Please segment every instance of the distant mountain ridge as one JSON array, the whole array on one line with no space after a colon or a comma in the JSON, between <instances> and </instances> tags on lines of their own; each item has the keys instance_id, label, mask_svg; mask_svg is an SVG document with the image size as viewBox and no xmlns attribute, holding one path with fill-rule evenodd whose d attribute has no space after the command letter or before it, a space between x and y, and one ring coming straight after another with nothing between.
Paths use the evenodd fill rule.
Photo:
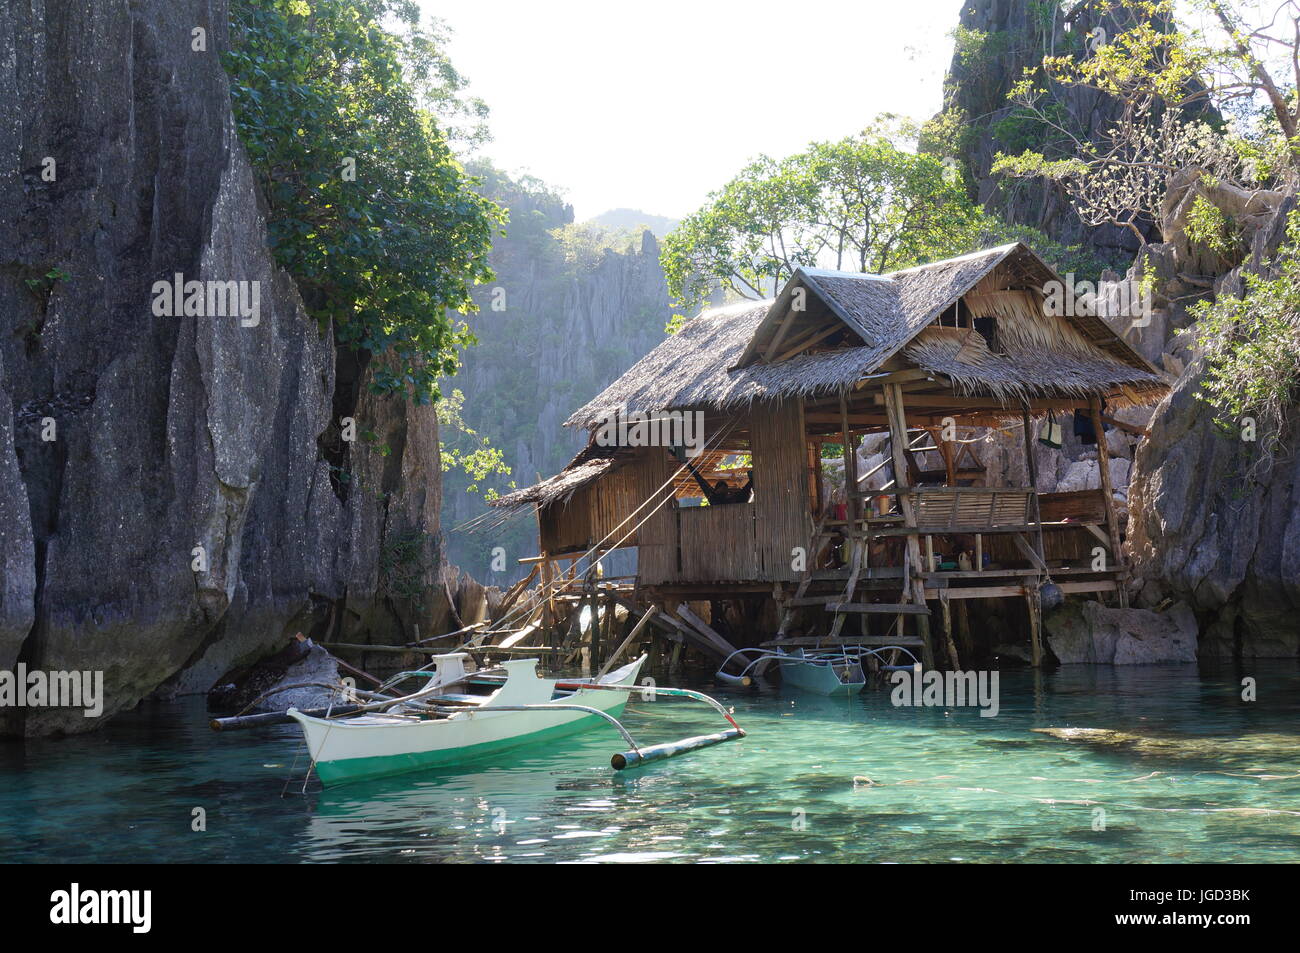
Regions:
<instances>
[{"instance_id":1,"label":"distant mountain ridge","mask_svg":"<svg viewBox=\"0 0 1300 953\"><path fill-rule=\"evenodd\" d=\"M660 241L680 224L681 219L658 215L631 208L615 208L602 213L588 220L588 224L594 224L617 229L635 229L639 227L648 228Z\"/></svg>"}]
</instances>

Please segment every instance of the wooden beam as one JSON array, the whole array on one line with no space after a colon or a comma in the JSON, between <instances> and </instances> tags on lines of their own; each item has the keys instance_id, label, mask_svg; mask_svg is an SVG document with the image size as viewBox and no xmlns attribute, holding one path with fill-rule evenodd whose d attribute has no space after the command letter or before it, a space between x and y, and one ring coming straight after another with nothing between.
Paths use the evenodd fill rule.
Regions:
<instances>
[{"instance_id":1,"label":"wooden beam","mask_svg":"<svg viewBox=\"0 0 1300 953\"><path fill-rule=\"evenodd\" d=\"M617 660L634 642L643 629L648 625L658 612L657 606L651 606L642 617L638 620L627 637L609 657L596 675L597 680L602 677L610 671Z\"/></svg>"},{"instance_id":2,"label":"wooden beam","mask_svg":"<svg viewBox=\"0 0 1300 953\"><path fill-rule=\"evenodd\" d=\"M1097 441L1099 470L1104 499L1106 520L1111 542L1111 553L1118 570L1123 571L1125 567L1122 550L1121 535L1114 500L1114 494L1109 465L1109 457L1099 399L1095 397L1091 399L1089 411L1093 424ZM1120 591L1120 607L1125 607L1127 603L1125 591L1121 586Z\"/></svg>"},{"instance_id":3,"label":"wooden beam","mask_svg":"<svg viewBox=\"0 0 1300 953\"><path fill-rule=\"evenodd\" d=\"M827 605L827 610L839 613L888 614L896 615L907 614L928 616L930 611L923 601L921 604L911 603L890 604L886 603L832 603Z\"/></svg>"},{"instance_id":4,"label":"wooden beam","mask_svg":"<svg viewBox=\"0 0 1300 953\"><path fill-rule=\"evenodd\" d=\"M791 308L782 320L770 342L764 350L764 360L770 359L773 352L781 344L793 323L796 312Z\"/></svg>"},{"instance_id":5,"label":"wooden beam","mask_svg":"<svg viewBox=\"0 0 1300 953\"><path fill-rule=\"evenodd\" d=\"M890 441L896 485L903 490L907 472L908 432L901 388L896 382L884 386L885 405L890 418ZM922 570L919 538L916 532L916 510L910 495L901 493L898 497L905 525L912 528L912 533L907 536L906 553L907 574L905 581L913 603L924 606L926 600L924 583L919 574ZM934 655L931 641L928 615L916 617L923 645L923 664L928 668L934 668Z\"/></svg>"},{"instance_id":6,"label":"wooden beam","mask_svg":"<svg viewBox=\"0 0 1300 953\"><path fill-rule=\"evenodd\" d=\"M992 398L951 396L940 394L913 394L908 397L909 405L919 407L944 407L997 410L1010 413L1015 411L1015 405L1002 402ZM1031 410L1065 410L1086 409L1087 404L1074 400L1042 399L1030 401ZM873 400L877 405L887 403L883 395L873 395Z\"/></svg>"},{"instance_id":7,"label":"wooden beam","mask_svg":"<svg viewBox=\"0 0 1300 953\"><path fill-rule=\"evenodd\" d=\"M830 336L837 331L846 329L845 325L837 320L823 330L807 335L768 363L779 363Z\"/></svg>"}]
</instances>

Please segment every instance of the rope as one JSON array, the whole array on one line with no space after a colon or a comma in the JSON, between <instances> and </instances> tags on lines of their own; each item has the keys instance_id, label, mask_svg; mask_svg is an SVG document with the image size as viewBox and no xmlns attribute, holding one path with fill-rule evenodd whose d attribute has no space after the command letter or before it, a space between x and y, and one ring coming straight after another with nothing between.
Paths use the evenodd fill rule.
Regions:
<instances>
[{"instance_id":1,"label":"rope","mask_svg":"<svg viewBox=\"0 0 1300 953\"><path fill-rule=\"evenodd\" d=\"M613 536L668 487L672 485L681 474L687 470L687 464L682 464L676 471L601 539L575 560L589 559ZM617 549L664 506L673 496L668 494L609 549ZM539 586L538 595L543 598L547 598L567 585L568 579L552 580L551 587ZM705 451L712 449L730 434L736 425L732 420L705 446ZM492 628L503 627L519 617L526 607L520 606L495 623ZM534 610L530 605L526 610L526 615L531 615Z\"/></svg>"}]
</instances>

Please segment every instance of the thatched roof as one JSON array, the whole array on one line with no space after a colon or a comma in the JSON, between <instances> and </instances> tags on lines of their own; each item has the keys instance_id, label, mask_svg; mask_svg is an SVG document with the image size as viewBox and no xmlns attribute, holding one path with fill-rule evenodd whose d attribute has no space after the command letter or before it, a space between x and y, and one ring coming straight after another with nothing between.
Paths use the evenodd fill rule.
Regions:
<instances>
[{"instance_id":1,"label":"thatched roof","mask_svg":"<svg viewBox=\"0 0 1300 953\"><path fill-rule=\"evenodd\" d=\"M567 420L569 426L593 427L617 412L694 408L737 409L759 399L819 395L852 385L898 354L919 366L951 376L963 390L1006 398L1014 396L1099 394L1123 387L1130 403L1157 399L1165 386L1158 374L1099 318L1084 316L1037 322L1059 327L1035 339L1030 332L1007 336L1007 353L967 352L959 360L951 340L917 337L961 298L973 292L984 295L989 308L1006 308L1001 288L980 286L1008 274L1031 289L1062 278L1025 246L1015 243L959 257L878 276L800 268L775 299L742 303L708 311L693 319ZM772 363L762 362L759 342L771 341L790 314L795 293L800 288L843 324L845 332L833 348L803 353ZM1011 321L999 311L1000 326Z\"/></svg>"},{"instance_id":2,"label":"thatched roof","mask_svg":"<svg viewBox=\"0 0 1300 953\"><path fill-rule=\"evenodd\" d=\"M503 507L516 507L526 504L537 504L543 506L566 501L579 489L618 465L620 458L628 456L630 452L624 448L602 446L593 442L575 456L560 472L538 483L502 496L491 502L490 506Z\"/></svg>"}]
</instances>

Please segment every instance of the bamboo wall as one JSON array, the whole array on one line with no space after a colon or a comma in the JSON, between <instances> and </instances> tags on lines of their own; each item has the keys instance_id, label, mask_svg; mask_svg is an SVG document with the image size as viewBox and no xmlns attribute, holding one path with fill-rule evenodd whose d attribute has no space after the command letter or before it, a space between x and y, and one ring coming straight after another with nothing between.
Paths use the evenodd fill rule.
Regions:
<instances>
[{"instance_id":1,"label":"bamboo wall","mask_svg":"<svg viewBox=\"0 0 1300 953\"><path fill-rule=\"evenodd\" d=\"M811 523L806 444L802 400L792 399L772 404L757 405L751 417L751 450L755 464L755 500L759 565L757 579L768 581L791 581L800 576L792 570L792 548L808 546L813 527Z\"/></svg>"},{"instance_id":2,"label":"bamboo wall","mask_svg":"<svg viewBox=\"0 0 1300 953\"><path fill-rule=\"evenodd\" d=\"M678 554L678 526L674 504L670 501L656 509L646 520L639 531L638 574L643 584L654 584L672 581L677 576ZM639 462L641 500L645 500L656 494L654 501L642 512L643 517L672 491L671 486L664 490L660 490L680 465L663 449L648 448Z\"/></svg>"},{"instance_id":3,"label":"bamboo wall","mask_svg":"<svg viewBox=\"0 0 1300 953\"><path fill-rule=\"evenodd\" d=\"M753 503L678 508L671 502L650 512L672 489L660 490L680 465L664 448L643 448L635 457L574 493L567 503L547 507L540 516L541 548L550 554L586 549L613 533L604 546L612 546L644 518L645 522L622 546L638 546L638 573L642 584L791 581L799 577L791 568L793 548L807 546L812 529L802 402L795 400L756 405L747 418L736 422L738 429L749 431L755 491ZM654 501L617 529L615 528L655 493Z\"/></svg>"},{"instance_id":4,"label":"bamboo wall","mask_svg":"<svg viewBox=\"0 0 1300 953\"><path fill-rule=\"evenodd\" d=\"M760 550L756 536L758 504L751 504L682 507L676 513L681 539L681 566L678 579L685 582L750 581L764 578Z\"/></svg>"},{"instance_id":5,"label":"bamboo wall","mask_svg":"<svg viewBox=\"0 0 1300 953\"><path fill-rule=\"evenodd\" d=\"M607 540L601 548L611 548L630 532L646 511L623 523L645 498L643 491L645 460L634 459L575 491L566 503L558 503L544 509L540 519L541 549L549 553L559 553L587 549L601 540ZM638 535L634 533L619 545L623 547L637 545Z\"/></svg>"}]
</instances>

